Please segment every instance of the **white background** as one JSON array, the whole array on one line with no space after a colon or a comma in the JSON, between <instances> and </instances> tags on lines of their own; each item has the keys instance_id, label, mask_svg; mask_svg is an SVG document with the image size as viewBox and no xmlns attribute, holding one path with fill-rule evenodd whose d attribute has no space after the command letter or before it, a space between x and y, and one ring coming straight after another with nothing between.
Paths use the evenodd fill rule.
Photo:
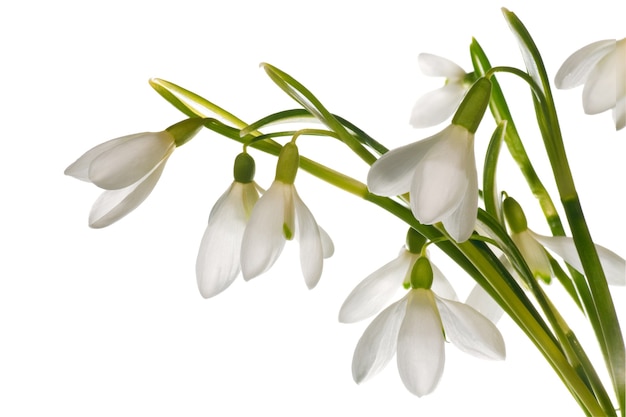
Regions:
<instances>
[{"instance_id":1,"label":"white background","mask_svg":"<svg viewBox=\"0 0 626 417\"><path fill-rule=\"evenodd\" d=\"M526 416L579 415L577 405L541 356L507 317L498 324L508 344L506 362L484 362L447 345L446 369L436 392L419 400L404 390L393 361L379 376L357 387L349 371L353 349L367 323L341 325L335 317L344 298L361 279L396 255L403 242L405 226L378 209L301 173L296 185L320 224L333 236L337 253L325 263L323 279L313 291L307 291L299 270L296 243L289 244L273 270L246 284L240 277L227 291L209 301L201 298L195 284L195 257L211 206L231 181L232 160L241 147L206 131L174 154L153 194L137 210L107 230L89 230L86 215L99 192L95 187L64 176L62 171L87 149L110 138L143 131L159 131L183 118L148 86L148 78L160 77L183 85L251 122L274 111L295 107L257 66L266 60L291 74L312 90L331 111L348 118L390 148L409 143L437 130L412 130L407 123L413 101L442 82L419 74L416 57L421 52L437 53L470 68L468 45L474 35L496 65L524 66L499 8L504 5L519 15L535 38L552 76L569 53L594 40L625 37L615 1L412 2L408 1L209 1L97 2L27 1L0 4L0 125L0 182L3 195L0 211L0 416L229 416L252 415L297 416L339 415ZM555 91L570 160L594 239L625 256L623 205L626 130L616 134L610 114L583 116L579 90ZM528 92L517 79L501 76L520 129L542 178L554 190L536 127L532 123ZM330 139L300 139L301 152L364 180L367 168ZM515 168L501 168L500 185L523 202L535 231L548 233ZM588 341L589 332L579 314L555 284L547 290L564 303L563 310L581 338ZM470 279L434 251L433 256L464 298L472 287ZM273 177L274 159L256 153L259 182L266 188ZM493 128L488 122L477 133L477 156L479 160ZM614 289L620 314L624 314L624 288ZM598 356L593 341L587 343L594 358Z\"/></svg>"}]
</instances>

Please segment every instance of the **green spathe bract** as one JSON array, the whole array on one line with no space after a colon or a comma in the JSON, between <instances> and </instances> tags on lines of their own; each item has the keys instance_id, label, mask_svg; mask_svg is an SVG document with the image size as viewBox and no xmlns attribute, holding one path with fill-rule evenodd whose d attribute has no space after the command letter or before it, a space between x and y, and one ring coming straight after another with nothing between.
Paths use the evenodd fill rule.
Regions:
<instances>
[{"instance_id":1,"label":"green spathe bract","mask_svg":"<svg viewBox=\"0 0 626 417\"><path fill-rule=\"evenodd\" d=\"M178 147L183 145L195 136L200 130L203 126L205 120L201 118L190 118L172 125L165 130L170 133L174 137L176 146Z\"/></svg>"},{"instance_id":2,"label":"green spathe bract","mask_svg":"<svg viewBox=\"0 0 626 417\"><path fill-rule=\"evenodd\" d=\"M515 199L509 197L504 200L503 205L503 210L507 221L513 233L519 233L524 231L528 229L526 217L520 205Z\"/></svg>"},{"instance_id":3,"label":"green spathe bract","mask_svg":"<svg viewBox=\"0 0 626 417\"><path fill-rule=\"evenodd\" d=\"M491 83L487 78L482 77L475 82L467 93L456 112L452 120L452 124L463 126L471 133L475 133L483 117L489 102L491 91Z\"/></svg>"},{"instance_id":4,"label":"green spathe bract","mask_svg":"<svg viewBox=\"0 0 626 417\"><path fill-rule=\"evenodd\" d=\"M253 158L246 152L242 152L236 157L233 170L234 180L237 182L246 184L251 182L254 180L255 172L255 162Z\"/></svg>"},{"instance_id":5,"label":"green spathe bract","mask_svg":"<svg viewBox=\"0 0 626 417\"><path fill-rule=\"evenodd\" d=\"M290 142L284 146L279 155L277 163L275 180L280 181L286 184L293 184L297 173L299 162L299 154L297 146L294 143Z\"/></svg>"},{"instance_id":6,"label":"green spathe bract","mask_svg":"<svg viewBox=\"0 0 626 417\"><path fill-rule=\"evenodd\" d=\"M411 287L414 289L420 288L429 289L431 288L433 281L433 271L432 266L429 259L425 256L421 256L415 263L412 269L410 279Z\"/></svg>"}]
</instances>

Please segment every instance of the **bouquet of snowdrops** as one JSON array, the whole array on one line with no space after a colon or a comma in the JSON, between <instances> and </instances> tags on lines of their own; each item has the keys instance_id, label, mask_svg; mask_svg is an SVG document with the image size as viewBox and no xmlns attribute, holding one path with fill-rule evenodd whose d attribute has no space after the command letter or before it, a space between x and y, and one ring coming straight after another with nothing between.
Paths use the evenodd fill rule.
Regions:
<instances>
[{"instance_id":1,"label":"bouquet of snowdrops","mask_svg":"<svg viewBox=\"0 0 626 417\"><path fill-rule=\"evenodd\" d=\"M421 397L434 391L444 370L445 341L474 356L496 360L505 359L505 342L496 324L504 312L521 328L553 368L587 416L625 416L624 342L610 292L626 284L626 262L618 254L592 241L568 163L551 86L568 89L583 84L584 113L595 114L611 110L617 131L626 125L626 39L597 41L573 53L552 79L547 72L538 49L523 23L506 9L503 14L520 47L526 68L493 66L476 39L469 45L473 69L468 72L445 58L429 54L419 55L419 66L426 75L445 78L444 86L418 99L409 120L416 129L448 122L436 135L391 150L356 125L327 109L313 93L289 74L267 63L260 64L272 81L298 104L297 108L274 112L250 124L201 96L162 78L149 81L156 92L185 115L185 119L159 132L133 134L108 141L89 150L66 169L65 173L104 189L88 216L92 228L105 228L130 213L148 197L161 176L169 157L204 128L243 145L234 162L232 183L214 205L198 253L196 271L199 293L207 299L223 292L241 274L246 281L270 271L288 241L298 241L302 274L307 287L313 289L321 278L324 260L334 254L333 242L300 197L296 188L298 170L304 170L325 182L379 207L381 214L395 216L407 224L400 253L358 284L339 308L339 321L347 323L374 318L355 346L351 375L358 384L377 374L396 355L399 376L409 392ZM538 124L562 207L558 208L532 165L497 77L514 77L528 86L530 94L519 99L533 106ZM369 167L367 178L356 179L298 153L298 144L315 135L339 140ZM562 285L590 322L605 362L595 365L546 292L543 285ZM524 205L538 204L552 234L534 233L522 206L497 176L501 153L508 152L518 166L536 200ZM456 262L477 285L462 303L442 271L431 261L430 251L440 251ZM254 154L263 151L278 157L272 184L256 183ZM488 113L496 125L486 151L477 161L474 146L475 132ZM607 372L609 385L598 375ZM288 129L297 121L303 128ZM478 176L477 163L481 163L482 177Z\"/></svg>"}]
</instances>

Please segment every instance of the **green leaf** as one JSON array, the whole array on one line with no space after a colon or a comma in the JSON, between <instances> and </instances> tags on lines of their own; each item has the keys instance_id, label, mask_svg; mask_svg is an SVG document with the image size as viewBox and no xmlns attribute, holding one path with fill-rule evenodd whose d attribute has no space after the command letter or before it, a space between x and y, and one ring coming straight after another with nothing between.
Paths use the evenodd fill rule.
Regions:
<instances>
[{"instance_id":1,"label":"green leaf","mask_svg":"<svg viewBox=\"0 0 626 417\"><path fill-rule=\"evenodd\" d=\"M573 273L574 279L601 347L615 390L621 415L625 415L626 396L625 375L626 366L624 341L604 272L601 266L598 255L592 240L576 190L565 151L555 107L551 94L549 79L538 49L527 29L513 12L503 9L504 16L512 31L518 40L523 57L530 75L540 87L544 96L543 100L535 99L537 118L562 202L583 267L587 280L582 280Z\"/></svg>"},{"instance_id":2,"label":"green leaf","mask_svg":"<svg viewBox=\"0 0 626 417\"><path fill-rule=\"evenodd\" d=\"M240 129L246 126L245 122L208 100L186 89L168 81L157 78L150 79L150 85L167 100L184 113L189 115L190 111L194 116L207 117L210 115L214 115L231 123Z\"/></svg>"},{"instance_id":3,"label":"green leaf","mask_svg":"<svg viewBox=\"0 0 626 417\"><path fill-rule=\"evenodd\" d=\"M356 154L363 160L370 165L374 163L377 158L364 148L360 141L356 140L348 131L322 104L307 88L288 74L277 68L267 63L261 63L262 67L275 84L318 119L337 134L342 142L343 142Z\"/></svg>"},{"instance_id":4,"label":"green leaf","mask_svg":"<svg viewBox=\"0 0 626 417\"><path fill-rule=\"evenodd\" d=\"M500 208L500 195L497 188L496 174L498 161L502 142L506 131L507 121L503 120L498 123L489 143L484 162L483 177L483 197L485 206L485 210L502 224L503 220Z\"/></svg>"}]
</instances>

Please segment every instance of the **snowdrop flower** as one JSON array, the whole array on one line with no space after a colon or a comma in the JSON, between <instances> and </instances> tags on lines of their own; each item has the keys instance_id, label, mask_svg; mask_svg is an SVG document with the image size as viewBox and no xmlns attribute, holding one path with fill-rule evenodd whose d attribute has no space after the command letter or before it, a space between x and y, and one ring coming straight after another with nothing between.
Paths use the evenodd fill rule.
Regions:
<instances>
[{"instance_id":1,"label":"snowdrop flower","mask_svg":"<svg viewBox=\"0 0 626 417\"><path fill-rule=\"evenodd\" d=\"M597 114L612 109L613 118L616 126L616 131L626 127L626 38L617 41L613 39L598 41L590 44L573 53L562 65L555 78L556 87L562 89L568 89L584 84L583 93L583 107L586 114Z\"/></svg>"},{"instance_id":2,"label":"snowdrop flower","mask_svg":"<svg viewBox=\"0 0 626 417\"><path fill-rule=\"evenodd\" d=\"M235 160L234 173L235 179L231 185L216 203L211 211L207 227L202 239L196 263L196 272L198 288L203 298L208 298L218 294L230 286L239 273L241 245L245 228L253 208L258 200L261 190L254 180L255 166L253 158L245 152L238 155Z\"/></svg>"},{"instance_id":3,"label":"snowdrop flower","mask_svg":"<svg viewBox=\"0 0 626 417\"><path fill-rule=\"evenodd\" d=\"M410 192L410 203L413 214L422 224L432 224L442 222L448 233L458 242L466 241L471 235L475 225L478 203L478 192L477 175L474 152L474 134L487 106L491 89L491 82L482 77L472 87L461 104L450 125L440 132L426 139L387 152L373 164L368 174L367 183L371 193L384 196L395 196Z\"/></svg>"},{"instance_id":4,"label":"snowdrop flower","mask_svg":"<svg viewBox=\"0 0 626 417\"><path fill-rule=\"evenodd\" d=\"M299 156L297 146L292 141L283 147L279 156L275 180L253 209L249 222L244 232L241 251L241 268L245 280L249 280L268 270L275 262L283 250L285 241L295 239L299 241L301 266L306 284L310 289L316 286L321 276L324 258L330 257L334 250L331 239L317 224L313 216L296 191L294 182L298 167Z\"/></svg>"},{"instance_id":5,"label":"snowdrop flower","mask_svg":"<svg viewBox=\"0 0 626 417\"><path fill-rule=\"evenodd\" d=\"M504 214L511 229L513 239L534 275L549 279L552 272L544 247L555 253L567 263L580 272L584 272L573 238L562 236L546 236L535 233L527 227L526 218L519 204L509 196L503 203ZM600 245L595 245L598 255L608 283L612 285L626 285L626 260L610 250Z\"/></svg>"},{"instance_id":6,"label":"snowdrop flower","mask_svg":"<svg viewBox=\"0 0 626 417\"><path fill-rule=\"evenodd\" d=\"M459 66L450 60L431 54L423 53L418 56L418 64L422 72L427 76L440 77L445 77L446 81L444 86L436 90L430 92L422 96L415 104L411 114L410 123L414 128L420 128L433 126L442 122L450 117L457 108L463 97L471 85L473 74L468 74Z\"/></svg>"},{"instance_id":7,"label":"snowdrop flower","mask_svg":"<svg viewBox=\"0 0 626 417\"><path fill-rule=\"evenodd\" d=\"M176 147L180 146L193 137L202 126L202 119L196 118L186 120L176 124L161 132L149 132L130 135L110 140L95 147L85 153L65 170L65 174L93 184L106 190L94 203L89 216L89 226L93 228L103 228L119 220L140 205L150 194L161 175L168 159Z\"/></svg>"},{"instance_id":8,"label":"snowdrop flower","mask_svg":"<svg viewBox=\"0 0 626 417\"><path fill-rule=\"evenodd\" d=\"M369 317L381 311L398 291L406 285L410 285L410 275L416 262L420 257L426 239L411 227L407 234L406 244L401 250L398 256L368 276L356 286L343 303L339 313L339 321L343 323L353 323ZM436 266L431 264L433 272L433 289L438 293L449 299L456 299L456 293L446 278Z\"/></svg>"},{"instance_id":9,"label":"snowdrop flower","mask_svg":"<svg viewBox=\"0 0 626 417\"><path fill-rule=\"evenodd\" d=\"M429 288L433 278L430 263L426 257L421 257L416 263L411 274L411 289L402 299L392 304L380 313L367 328L357 344L353 357L352 372L355 382L360 383L375 375L386 366L396 353L398 370L405 387L413 394L421 397L432 392L436 387L442 375L445 361L444 343L446 338L461 350L481 358L501 360L505 358L505 346L502 336L494 324L475 310L465 304L440 297Z\"/></svg>"}]
</instances>

